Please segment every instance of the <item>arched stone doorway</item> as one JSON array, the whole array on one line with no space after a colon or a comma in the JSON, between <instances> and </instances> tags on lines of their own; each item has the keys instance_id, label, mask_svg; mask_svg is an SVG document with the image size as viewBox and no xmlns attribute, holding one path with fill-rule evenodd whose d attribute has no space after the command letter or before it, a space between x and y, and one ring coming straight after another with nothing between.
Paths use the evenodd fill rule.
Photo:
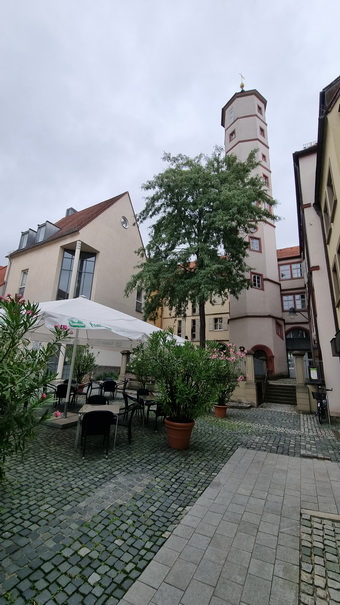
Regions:
<instances>
[{"instance_id":1,"label":"arched stone doorway","mask_svg":"<svg viewBox=\"0 0 340 605\"><path fill-rule=\"evenodd\" d=\"M274 363L274 356L270 348L265 345L258 344L252 347L252 350L254 354L254 358L262 361L266 364L267 376L269 377L273 375L275 370Z\"/></svg>"}]
</instances>

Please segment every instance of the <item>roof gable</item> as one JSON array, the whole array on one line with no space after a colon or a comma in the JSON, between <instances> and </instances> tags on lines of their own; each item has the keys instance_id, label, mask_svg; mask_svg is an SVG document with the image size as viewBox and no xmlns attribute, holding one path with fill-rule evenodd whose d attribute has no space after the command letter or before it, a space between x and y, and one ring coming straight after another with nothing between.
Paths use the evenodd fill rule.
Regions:
<instances>
[{"instance_id":1,"label":"roof gable","mask_svg":"<svg viewBox=\"0 0 340 605\"><path fill-rule=\"evenodd\" d=\"M112 198L66 216L54 223L55 226L59 228L57 232L52 235L41 242L35 243L24 248L15 251L9 255L10 257L33 249L39 246L39 247L45 244L62 238L74 232L78 232L95 219L128 193L129 192L125 192Z\"/></svg>"}]
</instances>

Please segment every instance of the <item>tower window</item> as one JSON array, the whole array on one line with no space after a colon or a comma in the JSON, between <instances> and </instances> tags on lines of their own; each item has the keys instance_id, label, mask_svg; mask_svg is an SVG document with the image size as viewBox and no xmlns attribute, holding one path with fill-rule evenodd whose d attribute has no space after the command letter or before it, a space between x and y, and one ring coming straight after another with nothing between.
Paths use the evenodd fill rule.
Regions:
<instances>
[{"instance_id":1,"label":"tower window","mask_svg":"<svg viewBox=\"0 0 340 605\"><path fill-rule=\"evenodd\" d=\"M260 128L260 135L263 137L265 137L265 131L261 126Z\"/></svg>"},{"instance_id":2,"label":"tower window","mask_svg":"<svg viewBox=\"0 0 340 605\"><path fill-rule=\"evenodd\" d=\"M251 237L249 239L249 246L250 250L257 252L261 252L261 241L259 238Z\"/></svg>"},{"instance_id":3,"label":"tower window","mask_svg":"<svg viewBox=\"0 0 340 605\"><path fill-rule=\"evenodd\" d=\"M267 175L263 174L262 178L263 182L266 187L269 187L269 179Z\"/></svg>"},{"instance_id":4,"label":"tower window","mask_svg":"<svg viewBox=\"0 0 340 605\"><path fill-rule=\"evenodd\" d=\"M258 104L257 109L258 113L261 115L263 115L263 111L261 106L259 105Z\"/></svg>"},{"instance_id":5,"label":"tower window","mask_svg":"<svg viewBox=\"0 0 340 605\"><path fill-rule=\"evenodd\" d=\"M267 158L265 154L262 153L262 160L263 162L267 162Z\"/></svg>"},{"instance_id":6,"label":"tower window","mask_svg":"<svg viewBox=\"0 0 340 605\"><path fill-rule=\"evenodd\" d=\"M251 273L251 282L253 287L257 289L263 289L263 276L260 274L255 273Z\"/></svg>"},{"instance_id":7,"label":"tower window","mask_svg":"<svg viewBox=\"0 0 340 605\"><path fill-rule=\"evenodd\" d=\"M236 138L236 132L234 129L229 135L229 142L230 142Z\"/></svg>"}]
</instances>

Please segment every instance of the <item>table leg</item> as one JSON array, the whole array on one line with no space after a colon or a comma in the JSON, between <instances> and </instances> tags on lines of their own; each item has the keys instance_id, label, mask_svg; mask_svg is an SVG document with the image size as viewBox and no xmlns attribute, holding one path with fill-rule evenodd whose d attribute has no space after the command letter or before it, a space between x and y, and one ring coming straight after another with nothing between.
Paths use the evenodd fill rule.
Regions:
<instances>
[{"instance_id":1,"label":"table leg","mask_svg":"<svg viewBox=\"0 0 340 605\"><path fill-rule=\"evenodd\" d=\"M74 449L76 450L76 447L77 449L80 434L81 422L81 414L78 415L78 420L77 424L76 433Z\"/></svg>"}]
</instances>

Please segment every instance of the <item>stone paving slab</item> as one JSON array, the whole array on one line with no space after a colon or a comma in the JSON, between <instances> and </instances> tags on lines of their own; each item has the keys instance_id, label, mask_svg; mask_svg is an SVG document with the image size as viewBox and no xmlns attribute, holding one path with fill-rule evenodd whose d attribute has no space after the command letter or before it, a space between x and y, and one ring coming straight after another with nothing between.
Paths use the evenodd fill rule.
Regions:
<instances>
[{"instance_id":1,"label":"stone paving slab","mask_svg":"<svg viewBox=\"0 0 340 605\"><path fill-rule=\"evenodd\" d=\"M340 464L332 462L313 459L296 458L238 448L179 524L148 566L120 601L120 605L303 605L332 605L340 601ZM314 498L312 510L304 510L301 506L312 494Z\"/></svg>"},{"instance_id":2,"label":"stone paving slab","mask_svg":"<svg viewBox=\"0 0 340 605\"><path fill-rule=\"evenodd\" d=\"M116 450L110 449L108 460L103 455L101 439L89 442L84 461L79 450L74 450L75 427L59 431L42 425L32 446L23 459L18 453L7 461L7 480L0 488L0 604L37 605L66 603L72 605L116 605L152 561L157 562L157 580L181 556L188 569L196 568L191 595L195 595L199 584L209 584L208 573L220 573L219 595L225 581L234 582L236 596L240 582L231 574L242 576L249 566L251 575L269 581L271 575L287 581L297 568L287 548L296 550L299 533L277 530L277 516L285 510L284 526L297 516L294 506L301 475L290 473L290 489L278 482L268 495L264 510L264 497L268 490L267 479L235 490L233 481L213 505L208 497L196 503L239 446L249 450L252 456L257 452L283 455L293 459L304 455L310 463L313 457L340 462L339 441L335 435L336 424L320 426L315 416L299 416L294 406L267 404L256 409L229 409L226 419L217 419L211 414L197 420L189 450L180 452L168 449L161 422L156 432L152 422L143 427L137 417L134 424L132 445L128 446L126 430L119 431ZM301 492L301 507L314 512L323 501L332 506L332 498L322 481L316 486L305 480ZM163 580L159 587L147 585L161 605L171 598L181 599L186 589L169 585ZM281 557L273 572L272 550L279 545ZM251 553L244 545L244 534L256 539ZM211 604L221 605L221 596L212 595ZM178 524L188 511L191 506L186 525ZM237 541L230 553L236 534L236 525L238 529ZM159 550L168 538L167 547ZM218 526L222 535L215 533Z\"/></svg>"}]
</instances>

